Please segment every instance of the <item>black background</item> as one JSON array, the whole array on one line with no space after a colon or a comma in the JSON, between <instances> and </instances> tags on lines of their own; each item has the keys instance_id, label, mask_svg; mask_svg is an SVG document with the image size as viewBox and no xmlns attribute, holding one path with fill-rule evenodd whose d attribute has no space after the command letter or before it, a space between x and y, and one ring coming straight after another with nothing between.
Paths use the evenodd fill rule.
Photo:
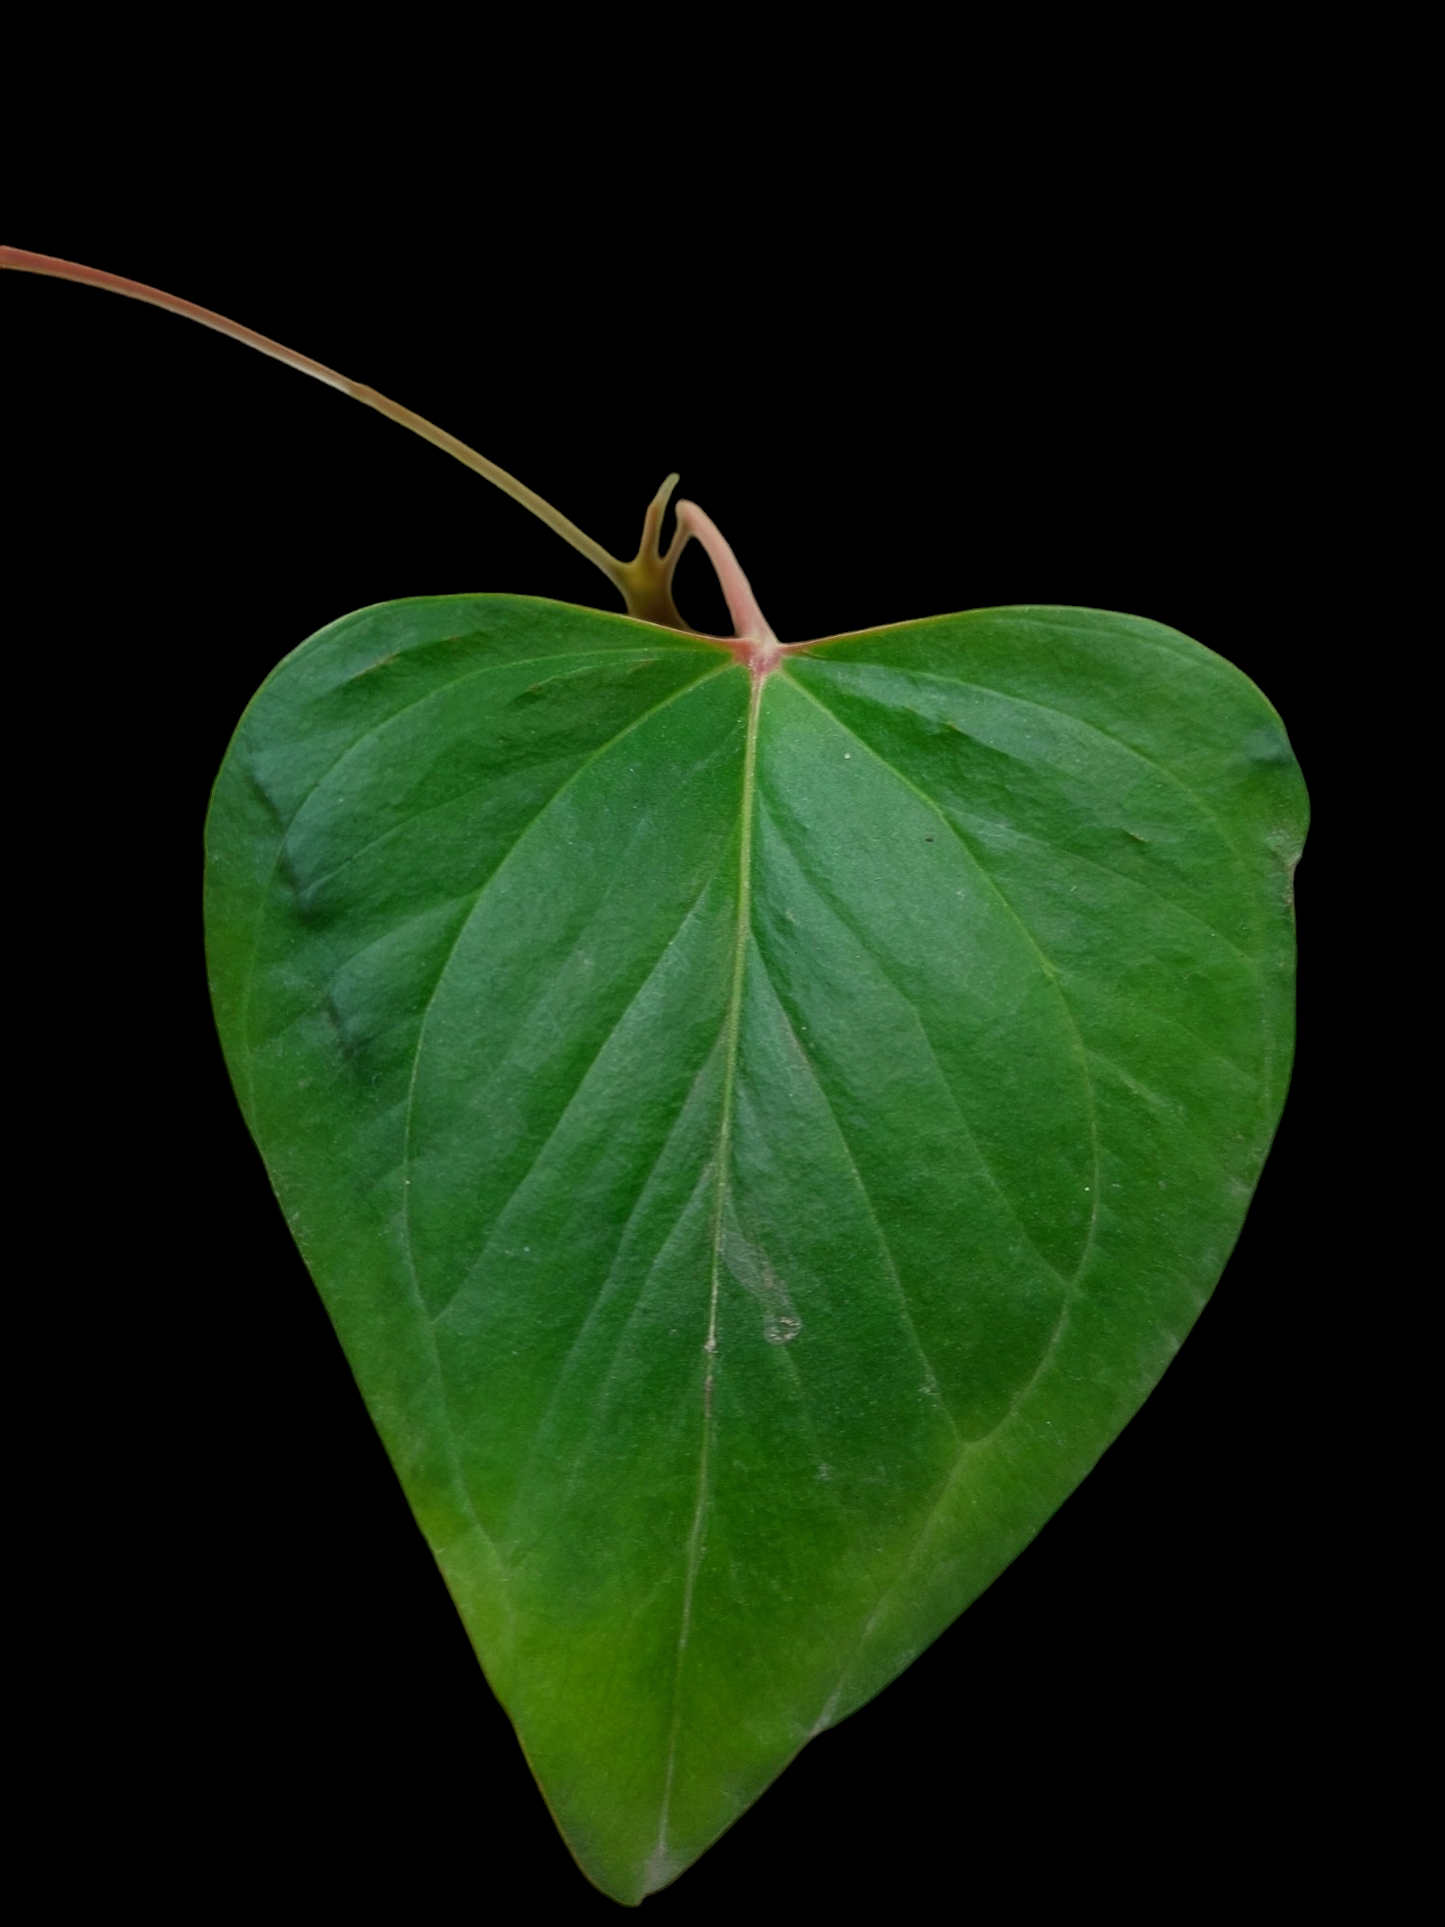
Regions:
<instances>
[{"instance_id":1,"label":"black background","mask_svg":"<svg viewBox=\"0 0 1445 1927\"><path fill-rule=\"evenodd\" d=\"M1345 1258L1331 1170L1338 964L1339 711L1327 713L1340 558L1310 364L1296 350L1316 273L1308 253L1224 240L1201 208L1106 239L1081 209L1048 233L933 229L847 210L829 227L801 188L755 232L707 207L671 241L644 210L544 221L535 198L350 226L231 203L203 222L137 209L12 219L5 240L106 266L221 310L394 395L512 469L608 546L630 554L645 503L670 467L730 537L776 632L786 641L985 604L1054 601L1123 610L1171 623L1240 665L1283 714L1316 800L1316 829L1297 878L1302 953L1299 1062L1288 1109L1239 1246L1207 1311L1154 1397L1032 1549L882 1697L817 1743L652 1911L696 1919L739 1907L913 1906L967 1865L1027 1891L1151 1905L1146 1860L1187 1866L1190 1891L1287 1886L1299 1857L1329 1855L1320 1802L1336 1727L1362 1689L1348 1667L1321 1685L1319 1627L1344 1611L1324 1513L1352 1501L1334 1391ZM22 979L44 1070L26 1085L48 1241L41 1300L59 1346L80 1470L61 1480L59 1551L45 1565L77 1695L69 1773L79 1809L141 1814L114 1851L138 1866L182 1835L218 1882L378 1896L432 1883L488 1903L502 1885L569 1920L604 1916L556 1835L395 1483L231 1098L207 1008L200 925L201 830L210 784L246 699L283 653L345 610L416 592L506 590L614 606L605 582L522 511L440 454L334 392L190 324L95 291L3 276L12 672L28 693L10 721L24 831L14 849ZM679 576L679 603L699 627L724 622L695 547Z\"/></svg>"}]
</instances>

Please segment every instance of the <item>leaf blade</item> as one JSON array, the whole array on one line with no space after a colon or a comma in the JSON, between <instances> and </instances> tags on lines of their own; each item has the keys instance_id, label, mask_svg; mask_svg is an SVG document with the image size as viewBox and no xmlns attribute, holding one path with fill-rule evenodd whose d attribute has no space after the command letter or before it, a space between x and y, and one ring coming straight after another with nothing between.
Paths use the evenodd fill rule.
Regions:
<instances>
[{"instance_id":1,"label":"leaf blade","mask_svg":"<svg viewBox=\"0 0 1445 1927\"><path fill-rule=\"evenodd\" d=\"M709 646L617 619L500 597L388 606L322 632L276 672L238 732L212 808L208 921L219 1024L247 1115L413 1505L574 1852L607 1891L633 1901L695 1859L808 1738L878 1690L1003 1568L1094 1461L1167 1362L1236 1236L1288 1075L1288 931L1279 885L1303 818L1278 720L1237 671L1158 626L1078 611L993 611L813 646L757 685ZM1185 1175L1176 1199L1144 1196L1151 1159Z\"/></svg>"}]
</instances>

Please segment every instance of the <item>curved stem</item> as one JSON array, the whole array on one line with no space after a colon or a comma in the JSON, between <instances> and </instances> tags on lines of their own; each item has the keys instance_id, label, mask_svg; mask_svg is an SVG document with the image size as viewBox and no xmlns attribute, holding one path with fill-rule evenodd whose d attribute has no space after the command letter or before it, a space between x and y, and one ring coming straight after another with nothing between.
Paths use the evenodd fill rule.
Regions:
<instances>
[{"instance_id":1,"label":"curved stem","mask_svg":"<svg viewBox=\"0 0 1445 1927\"><path fill-rule=\"evenodd\" d=\"M375 390L222 315L147 285L77 263L0 245L0 266L65 279L131 297L201 323L334 387L411 430L474 470L521 504L601 570L629 602L627 568L527 486L457 438Z\"/></svg>"},{"instance_id":2,"label":"curved stem","mask_svg":"<svg viewBox=\"0 0 1445 1927\"><path fill-rule=\"evenodd\" d=\"M696 537L708 555L723 591L738 641L761 646L753 655L760 661L771 661L771 653L780 647L730 546L710 517L693 502L685 501L678 504L677 515L679 528Z\"/></svg>"},{"instance_id":3,"label":"curved stem","mask_svg":"<svg viewBox=\"0 0 1445 1927\"><path fill-rule=\"evenodd\" d=\"M516 500L596 566L620 593L630 616L694 634L675 608L671 585L677 561L690 538L698 537L718 575L740 643L754 667L769 668L780 649L730 548L710 518L692 502L678 504L676 532L665 556L660 550L660 528L666 505L680 477L674 473L666 479L646 511L640 548L630 563L618 560L540 496L459 439L373 389L220 314L145 284L60 258L0 245L0 267L60 278L134 298L202 324L342 391L442 449Z\"/></svg>"}]
</instances>

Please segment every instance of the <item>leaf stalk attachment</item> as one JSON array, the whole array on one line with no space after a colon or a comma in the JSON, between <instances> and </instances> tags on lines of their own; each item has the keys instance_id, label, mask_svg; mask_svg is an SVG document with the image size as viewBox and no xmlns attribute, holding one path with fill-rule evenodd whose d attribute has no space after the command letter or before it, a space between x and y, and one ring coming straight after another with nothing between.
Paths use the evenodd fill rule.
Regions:
<instances>
[{"instance_id":1,"label":"leaf stalk attachment","mask_svg":"<svg viewBox=\"0 0 1445 1927\"><path fill-rule=\"evenodd\" d=\"M660 548L660 522L679 476L670 474L647 509L638 554L629 562L620 561L525 484L453 435L373 389L220 314L143 283L60 258L0 245L0 267L65 279L137 299L200 323L340 390L442 449L513 498L597 567L620 593L629 616L693 634L676 609L671 586L676 564L689 538L696 533L717 572L737 631L736 640L752 644L774 641L730 549L710 519L692 503L679 503L677 528L665 555Z\"/></svg>"}]
</instances>

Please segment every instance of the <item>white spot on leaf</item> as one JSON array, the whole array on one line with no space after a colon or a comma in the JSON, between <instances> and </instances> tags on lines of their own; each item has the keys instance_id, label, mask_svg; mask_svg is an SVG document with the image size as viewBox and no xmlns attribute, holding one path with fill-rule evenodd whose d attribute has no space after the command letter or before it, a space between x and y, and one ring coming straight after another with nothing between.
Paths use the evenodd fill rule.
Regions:
<instances>
[{"instance_id":1,"label":"white spot on leaf","mask_svg":"<svg viewBox=\"0 0 1445 1927\"><path fill-rule=\"evenodd\" d=\"M790 1343L803 1328L785 1284L779 1279L761 1248L743 1232L733 1209L729 1204L722 1227L722 1258L727 1270L736 1283L761 1303L763 1314L763 1335L770 1344Z\"/></svg>"}]
</instances>

